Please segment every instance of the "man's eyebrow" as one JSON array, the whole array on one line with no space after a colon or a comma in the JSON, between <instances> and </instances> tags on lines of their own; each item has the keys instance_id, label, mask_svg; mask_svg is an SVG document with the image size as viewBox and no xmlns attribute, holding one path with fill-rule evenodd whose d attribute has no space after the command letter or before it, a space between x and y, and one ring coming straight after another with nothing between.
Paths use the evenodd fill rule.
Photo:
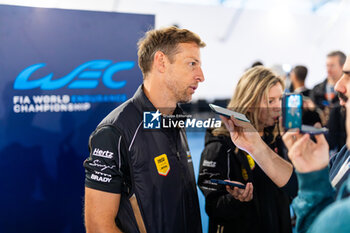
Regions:
<instances>
[{"instance_id":1,"label":"man's eyebrow","mask_svg":"<svg viewBox=\"0 0 350 233\"><path fill-rule=\"evenodd\" d=\"M194 59L193 60L201 65L202 63L200 60L194 57L189 57L190 59Z\"/></svg>"},{"instance_id":2,"label":"man's eyebrow","mask_svg":"<svg viewBox=\"0 0 350 233\"><path fill-rule=\"evenodd\" d=\"M200 62L200 60L197 60L199 59L192 57L188 57L190 58L196 61L196 62Z\"/></svg>"}]
</instances>

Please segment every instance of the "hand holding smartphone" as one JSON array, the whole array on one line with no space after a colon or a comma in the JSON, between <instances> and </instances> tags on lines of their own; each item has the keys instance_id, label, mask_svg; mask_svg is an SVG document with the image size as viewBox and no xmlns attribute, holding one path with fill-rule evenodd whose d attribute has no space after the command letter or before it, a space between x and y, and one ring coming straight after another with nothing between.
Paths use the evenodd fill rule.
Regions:
<instances>
[{"instance_id":1,"label":"hand holding smartphone","mask_svg":"<svg viewBox=\"0 0 350 233\"><path fill-rule=\"evenodd\" d=\"M232 116L237 119L242 121L249 122L250 122L249 120L244 114L233 111L226 108L221 107L213 104L209 104L209 105L212 110L213 111L218 114L224 116L228 118L232 118L230 117Z\"/></svg>"},{"instance_id":2,"label":"hand holding smartphone","mask_svg":"<svg viewBox=\"0 0 350 233\"><path fill-rule=\"evenodd\" d=\"M239 184L235 183L232 183L224 180L216 179L211 179L210 181L213 183L215 183L223 185L227 185L233 187L237 187L241 189L245 189L246 186L244 185Z\"/></svg>"},{"instance_id":3,"label":"hand holding smartphone","mask_svg":"<svg viewBox=\"0 0 350 233\"><path fill-rule=\"evenodd\" d=\"M282 103L282 110L283 122L282 124L285 129L293 129L297 128L300 129L301 134L302 133L314 135L319 134L324 134L328 132L328 129L324 127L322 128L318 128L308 125L302 125L303 100L301 94L286 94L283 96Z\"/></svg>"}]
</instances>

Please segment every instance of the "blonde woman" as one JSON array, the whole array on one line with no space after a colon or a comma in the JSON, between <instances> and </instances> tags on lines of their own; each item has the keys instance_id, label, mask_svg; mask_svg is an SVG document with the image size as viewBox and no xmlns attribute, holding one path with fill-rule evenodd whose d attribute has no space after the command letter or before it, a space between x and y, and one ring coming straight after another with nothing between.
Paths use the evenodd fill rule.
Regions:
<instances>
[{"instance_id":1,"label":"blonde woman","mask_svg":"<svg viewBox=\"0 0 350 233\"><path fill-rule=\"evenodd\" d=\"M270 70L261 66L257 66L246 71L240 79L230 102L228 108L245 114L251 122L246 128L231 126L236 123L231 121L230 125L225 121L230 130L223 124L221 128L207 131L205 142L205 148L202 154L198 184L206 198L206 211L209 217L209 233L223 232L236 232L287 233L292 232L289 209L291 197L296 195L297 184L293 171L292 165L284 159L285 149L279 133L279 126L278 122L281 112L281 101L285 83ZM236 188L232 189L211 183L210 179L219 179L230 180L246 185L245 189ZM248 148L259 147L261 142L268 146L258 153L264 154L267 150L266 156L254 157L247 148L245 144L249 144ZM231 128L235 128L235 133ZM238 147L232 142L237 143Z\"/></svg>"}]
</instances>

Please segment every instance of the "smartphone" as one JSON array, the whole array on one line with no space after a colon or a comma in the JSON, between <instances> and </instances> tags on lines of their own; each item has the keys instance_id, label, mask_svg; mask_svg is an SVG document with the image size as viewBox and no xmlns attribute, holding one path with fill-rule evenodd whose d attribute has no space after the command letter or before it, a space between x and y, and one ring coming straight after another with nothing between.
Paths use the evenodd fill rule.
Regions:
<instances>
[{"instance_id":1,"label":"smartphone","mask_svg":"<svg viewBox=\"0 0 350 233\"><path fill-rule=\"evenodd\" d=\"M232 187L237 187L241 189L245 189L246 186L244 185L233 183L218 179L211 179L210 181L213 183L215 183L223 185L228 185Z\"/></svg>"},{"instance_id":2,"label":"smartphone","mask_svg":"<svg viewBox=\"0 0 350 233\"><path fill-rule=\"evenodd\" d=\"M221 107L213 104L209 104L209 106L212 110L213 111L218 114L226 117L229 118L232 116L237 119L242 121L249 122L250 122L249 120L244 114L233 111L226 108Z\"/></svg>"},{"instance_id":3,"label":"smartphone","mask_svg":"<svg viewBox=\"0 0 350 233\"><path fill-rule=\"evenodd\" d=\"M301 134L302 133L307 133L312 135L319 134L324 134L328 132L328 128L317 128L312 126L306 125L302 125L303 100L302 95L300 94L284 94L282 101L282 111L283 121L282 125L286 130L291 129L296 129L296 128L300 129Z\"/></svg>"}]
</instances>

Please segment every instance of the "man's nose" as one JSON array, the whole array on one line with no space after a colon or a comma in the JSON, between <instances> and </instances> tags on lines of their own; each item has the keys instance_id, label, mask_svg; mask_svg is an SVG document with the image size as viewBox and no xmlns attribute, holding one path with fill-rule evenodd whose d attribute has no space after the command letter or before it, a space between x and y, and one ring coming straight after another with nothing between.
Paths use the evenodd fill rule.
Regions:
<instances>
[{"instance_id":1,"label":"man's nose","mask_svg":"<svg viewBox=\"0 0 350 233\"><path fill-rule=\"evenodd\" d=\"M204 82L205 79L204 76L202 69L199 67L196 75L196 80L198 80L198 82Z\"/></svg>"},{"instance_id":2,"label":"man's nose","mask_svg":"<svg viewBox=\"0 0 350 233\"><path fill-rule=\"evenodd\" d=\"M344 74L343 74L340 79L339 79L335 85L335 91L339 92L344 93L346 92L344 84Z\"/></svg>"}]
</instances>

